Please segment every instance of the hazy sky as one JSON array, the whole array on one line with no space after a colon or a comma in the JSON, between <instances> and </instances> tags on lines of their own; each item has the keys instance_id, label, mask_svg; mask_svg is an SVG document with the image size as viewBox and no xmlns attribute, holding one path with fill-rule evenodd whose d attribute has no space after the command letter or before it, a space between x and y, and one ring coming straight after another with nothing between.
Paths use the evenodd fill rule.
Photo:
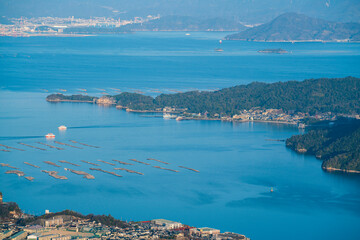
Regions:
<instances>
[{"instance_id":1,"label":"hazy sky","mask_svg":"<svg viewBox=\"0 0 360 240\"><path fill-rule=\"evenodd\" d=\"M136 16L144 16L150 14L173 15L192 16L204 18L220 17L227 18L234 18L247 23L262 23L270 20L282 13L287 12L294 12L303 13L313 17L317 17L337 21L353 21L360 22L360 0L0 0L0 14L7 17L34 16L58 16L62 17L71 16L79 17L106 16L121 17L126 18Z\"/></svg>"}]
</instances>

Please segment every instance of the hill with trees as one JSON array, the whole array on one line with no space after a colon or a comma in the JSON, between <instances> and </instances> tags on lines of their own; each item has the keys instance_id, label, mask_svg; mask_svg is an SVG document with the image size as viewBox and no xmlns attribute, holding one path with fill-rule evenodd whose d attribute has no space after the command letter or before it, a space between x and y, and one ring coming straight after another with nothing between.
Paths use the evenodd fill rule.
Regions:
<instances>
[{"instance_id":1,"label":"hill with trees","mask_svg":"<svg viewBox=\"0 0 360 240\"><path fill-rule=\"evenodd\" d=\"M292 13L286 13L279 16L270 22L241 32L236 34L229 35L225 38L228 40L261 41L313 41L317 40L326 41L360 41L360 23L342 23L332 22L316 18L312 18L302 14Z\"/></svg>"},{"instance_id":2,"label":"hill with trees","mask_svg":"<svg viewBox=\"0 0 360 240\"><path fill-rule=\"evenodd\" d=\"M127 92L108 97L113 98L119 107L135 110L154 110L161 109L165 107L173 107L181 109L186 109L190 113L203 113L207 112L210 116L217 114L229 116L236 114L243 110L249 110L256 107L267 109L281 109L287 112L299 112L313 114L331 112L337 114L360 114L360 78L348 77L345 78L331 78L312 79L301 81L294 81L271 83L254 82L247 85L243 85L227 88L212 92L204 91L192 91L183 93L169 94L161 94L155 98L140 94ZM47 97L47 101L74 101L95 102L97 98L88 96L77 95L67 96L60 94L52 94Z\"/></svg>"},{"instance_id":3,"label":"hill with trees","mask_svg":"<svg viewBox=\"0 0 360 240\"><path fill-rule=\"evenodd\" d=\"M323 169L331 170L360 171L360 120L352 120L340 119L331 126L311 130L305 134L293 136L286 140L286 146L299 153L304 153L314 155L319 159L324 161L322 165Z\"/></svg>"}]
</instances>

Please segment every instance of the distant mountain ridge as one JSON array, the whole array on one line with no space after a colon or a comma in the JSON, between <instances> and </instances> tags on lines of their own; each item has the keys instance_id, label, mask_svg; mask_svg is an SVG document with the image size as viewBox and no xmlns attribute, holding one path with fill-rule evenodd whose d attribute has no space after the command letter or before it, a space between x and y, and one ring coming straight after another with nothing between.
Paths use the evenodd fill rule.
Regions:
<instances>
[{"instance_id":1,"label":"distant mountain ridge","mask_svg":"<svg viewBox=\"0 0 360 240\"><path fill-rule=\"evenodd\" d=\"M236 34L229 35L224 39L231 40L258 41L360 41L360 23L337 23L315 18L312 18L302 14L292 13L286 13L279 16L270 22L241 32Z\"/></svg>"}]
</instances>

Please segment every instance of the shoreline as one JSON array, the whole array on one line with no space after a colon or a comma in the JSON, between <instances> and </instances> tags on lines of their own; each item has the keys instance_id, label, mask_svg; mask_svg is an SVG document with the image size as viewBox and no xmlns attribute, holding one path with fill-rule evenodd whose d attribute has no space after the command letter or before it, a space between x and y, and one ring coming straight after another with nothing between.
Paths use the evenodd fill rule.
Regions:
<instances>
[{"instance_id":1,"label":"shoreline","mask_svg":"<svg viewBox=\"0 0 360 240\"><path fill-rule=\"evenodd\" d=\"M360 174L360 171L354 170L349 170L336 168L330 167L323 167L321 168L327 172L340 172L349 173Z\"/></svg>"}]
</instances>

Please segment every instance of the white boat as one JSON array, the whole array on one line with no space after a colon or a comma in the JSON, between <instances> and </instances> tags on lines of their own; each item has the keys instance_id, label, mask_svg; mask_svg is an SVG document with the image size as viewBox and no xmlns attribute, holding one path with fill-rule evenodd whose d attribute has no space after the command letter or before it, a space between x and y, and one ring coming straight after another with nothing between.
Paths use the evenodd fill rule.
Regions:
<instances>
[{"instance_id":1,"label":"white boat","mask_svg":"<svg viewBox=\"0 0 360 240\"><path fill-rule=\"evenodd\" d=\"M66 126L62 125L57 128L60 130L66 130L68 128Z\"/></svg>"},{"instance_id":2,"label":"white boat","mask_svg":"<svg viewBox=\"0 0 360 240\"><path fill-rule=\"evenodd\" d=\"M188 36L191 34L189 33L184 34L187 36Z\"/></svg>"},{"instance_id":3,"label":"white boat","mask_svg":"<svg viewBox=\"0 0 360 240\"><path fill-rule=\"evenodd\" d=\"M48 133L48 134L44 136L47 138L55 138L55 135L52 133Z\"/></svg>"}]
</instances>

